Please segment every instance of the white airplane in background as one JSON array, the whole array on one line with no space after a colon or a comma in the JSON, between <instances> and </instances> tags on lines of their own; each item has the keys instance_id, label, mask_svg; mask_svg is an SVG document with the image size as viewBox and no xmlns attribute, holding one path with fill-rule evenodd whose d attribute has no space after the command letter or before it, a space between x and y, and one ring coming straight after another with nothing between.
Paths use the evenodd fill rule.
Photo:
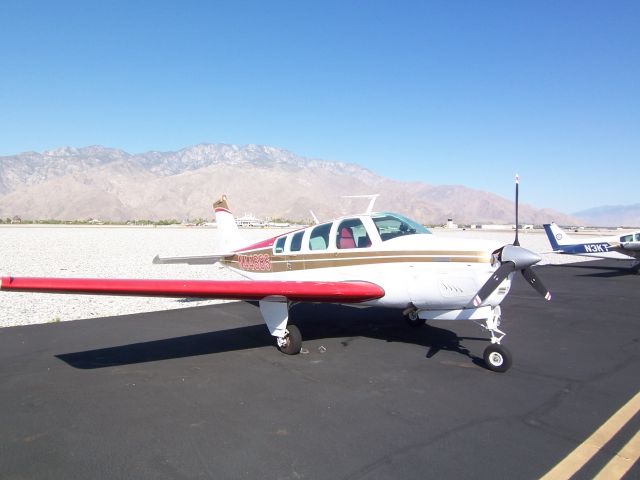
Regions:
<instances>
[{"instance_id":1,"label":"white airplane in background","mask_svg":"<svg viewBox=\"0 0 640 480\"><path fill-rule=\"evenodd\" d=\"M571 236L554 223L550 224L545 224L544 228L554 253L613 259L618 260L633 260L632 268L637 270L640 266L640 231L633 232L610 236L592 237L579 240Z\"/></svg>"},{"instance_id":2,"label":"white airplane in background","mask_svg":"<svg viewBox=\"0 0 640 480\"><path fill-rule=\"evenodd\" d=\"M218 262L248 279L239 281L98 279L2 277L0 288L9 291L222 298L258 301L261 313L271 335L276 336L278 348L285 354L297 354L301 351L302 337L299 329L288 322L290 308L294 302L320 302L385 307L402 311L411 325L420 326L427 320L470 320L479 324L490 333L491 343L484 351L484 359L489 370L505 372L512 364L511 353L500 343L505 334L500 330L501 304L507 296L515 271L521 271L525 279L548 301L551 296L531 267L541 260L539 256L519 246L517 229L514 243L449 238L433 235L423 226L401 215L386 212L372 213L374 197L365 213L347 216L286 233L251 245L243 244L225 195L214 206L220 241L220 254L191 257L155 258L154 263L212 264ZM516 222L517 226L518 183L516 176Z\"/></svg>"}]
</instances>

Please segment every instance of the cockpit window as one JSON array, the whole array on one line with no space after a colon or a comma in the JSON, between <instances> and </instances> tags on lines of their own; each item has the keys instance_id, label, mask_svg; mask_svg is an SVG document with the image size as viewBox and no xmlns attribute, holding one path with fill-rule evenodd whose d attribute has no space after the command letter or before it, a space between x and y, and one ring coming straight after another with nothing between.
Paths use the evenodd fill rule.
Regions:
<instances>
[{"instance_id":1,"label":"cockpit window","mask_svg":"<svg viewBox=\"0 0 640 480\"><path fill-rule=\"evenodd\" d=\"M628 234L620 237L620 241L623 243L632 242L640 242L640 233L635 233L635 235L633 234Z\"/></svg>"},{"instance_id":2,"label":"cockpit window","mask_svg":"<svg viewBox=\"0 0 640 480\"><path fill-rule=\"evenodd\" d=\"M420 224L401 215L388 213L382 213L372 216L372 219L383 241L389 240L396 237L417 234L430 234L431 232Z\"/></svg>"}]
</instances>

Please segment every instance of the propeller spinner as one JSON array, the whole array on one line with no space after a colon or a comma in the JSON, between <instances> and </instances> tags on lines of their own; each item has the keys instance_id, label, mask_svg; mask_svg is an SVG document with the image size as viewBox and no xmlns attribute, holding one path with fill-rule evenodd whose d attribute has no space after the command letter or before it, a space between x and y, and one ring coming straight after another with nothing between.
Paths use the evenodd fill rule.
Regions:
<instances>
[{"instance_id":1,"label":"propeller spinner","mask_svg":"<svg viewBox=\"0 0 640 480\"><path fill-rule=\"evenodd\" d=\"M541 257L531 251L520 246L518 235L518 200L519 178L516 174L515 217L516 215L516 229L514 241L512 245L506 245L495 252L500 262L500 266L485 283L477 293L473 300L474 306L478 306L492 294L508 275L517 270L521 272L526 281L541 295L548 301L551 299L551 295L540 279L530 267L541 261Z\"/></svg>"}]
</instances>

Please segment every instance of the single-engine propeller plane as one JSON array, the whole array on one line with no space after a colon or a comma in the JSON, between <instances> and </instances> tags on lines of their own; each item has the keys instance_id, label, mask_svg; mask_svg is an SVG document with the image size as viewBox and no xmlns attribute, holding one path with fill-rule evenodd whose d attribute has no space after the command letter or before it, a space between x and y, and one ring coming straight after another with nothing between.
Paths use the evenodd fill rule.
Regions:
<instances>
[{"instance_id":1,"label":"single-engine propeller plane","mask_svg":"<svg viewBox=\"0 0 640 480\"><path fill-rule=\"evenodd\" d=\"M553 222L552 224L545 224L544 228L554 253L573 255L585 256L597 258L632 261L632 269L637 273L640 268L640 231L630 232L611 236L591 237L578 240L577 238L571 236Z\"/></svg>"},{"instance_id":2,"label":"single-engine propeller plane","mask_svg":"<svg viewBox=\"0 0 640 480\"><path fill-rule=\"evenodd\" d=\"M410 325L419 326L430 320L468 320L476 322L490 333L491 344L484 350L484 360L490 370L504 372L512 365L511 353L500 343L506 334L499 329L501 316L500 304L507 297L515 271L520 271L528 282L548 301L550 294L531 267L540 261L539 256L519 245L517 228L513 244L441 237L430 233L425 227L399 214L384 212L373 213L373 199L365 213L347 216L296 230L250 245L244 245L226 198L222 196L214 205L220 240L220 253L207 256L155 258L153 263L222 264L248 279L235 281L45 278L3 276L1 282L1 290L14 291L150 296L202 297L258 301L261 313L270 333L276 338L278 347L284 354L297 354L301 351L302 337L299 329L288 321L290 307L296 302L321 302L385 307L402 311ZM518 207L518 181L516 176L516 226Z\"/></svg>"}]
</instances>

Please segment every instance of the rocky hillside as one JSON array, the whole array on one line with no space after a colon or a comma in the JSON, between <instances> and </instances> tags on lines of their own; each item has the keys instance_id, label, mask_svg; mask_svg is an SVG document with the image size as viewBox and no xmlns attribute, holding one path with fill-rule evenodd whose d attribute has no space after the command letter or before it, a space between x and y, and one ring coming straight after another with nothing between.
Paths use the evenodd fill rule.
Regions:
<instances>
[{"instance_id":1,"label":"rocky hillside","mask_svg":"<svg viewBox=\"0 0 640 480\"><path fill-rule=\"evenodd\" d=\"M212 144L201 144L173 152L152 152L130 154L121 150L96 146L81 148L68 147L40 153L30 152L0 158L0 218L18 216L24 219L53 219L66 220L95 218L103 220L212 218L211 203L223 193L228 195L231 207L237 215L252 213L259 217L275 217L301 220L309 218L310 208L321 219L365 210L366 200L341 200L340 196L380 193L375 210L394 210L429 224L440 224L452 217L457 223L513 223L513 200L460 186L399 182L383 178L357 165L308 159L279 148L251 145L243 146ZM577 219L561 213L521 205L520 222L539 224L553 220L561 224L577 224Z\"/></svg>"}]
</instances>

